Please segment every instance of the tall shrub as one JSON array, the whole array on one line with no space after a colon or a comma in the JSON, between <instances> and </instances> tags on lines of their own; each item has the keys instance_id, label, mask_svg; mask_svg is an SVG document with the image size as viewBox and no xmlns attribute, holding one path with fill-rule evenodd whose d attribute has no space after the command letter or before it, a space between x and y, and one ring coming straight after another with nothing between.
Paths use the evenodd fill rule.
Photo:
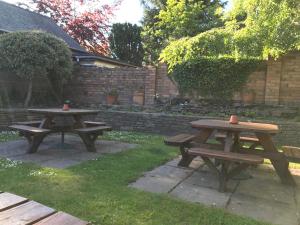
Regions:
<instances>
[{"instance_id":1,"label":"tall shrub","mask_svg":"<svg viewBox=\"0 0 300 225\"><path fill-rule=\"evenodd\" d=\"M72 62L71 53L67 45L63 40L59 39L52 35L47 33L36 31L24 31L20 32L7 33L0 36L0 71L13 73L22 78L28 83L28 87L26 96L24 100L24 105L26 108L29 104L31 99L34 78L43 77L49 80L52 87L53 93L57 98L61 98L63 84L71 77L73 64Z\"/></svg>"}]
</instances>

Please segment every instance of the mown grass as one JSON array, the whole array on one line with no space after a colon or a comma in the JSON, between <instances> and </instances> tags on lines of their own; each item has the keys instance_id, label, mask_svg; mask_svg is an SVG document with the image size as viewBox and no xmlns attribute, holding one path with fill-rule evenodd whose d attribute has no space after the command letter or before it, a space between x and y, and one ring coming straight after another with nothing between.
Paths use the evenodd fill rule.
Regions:
<instances>
[{"instance_id":1,"label":"mown grass","mask_svg":"<svg viewBox=\"0 0 300 225\"><path fill-rule=\"evenodd\" d=\"M201 225L260 225L264 223L230 214L220 209L206 207L200 204L190 203L173 198L163 194L154 194L129 188L128 184L141 176L144 172L164 163L177 155L177 150L164 145L161 136L126 132L113 132L103 137L112 140L118 140L139 144L136 148L116 154L107 154L95 160L90 161L65 169L55 169L42 167L35 165L0 159L0 190L15 193L45 204L58 210L64 211L91 222L96 225ZM13 137L1 137L1 141L11 140Z\"/></svg>"}]
</instances>

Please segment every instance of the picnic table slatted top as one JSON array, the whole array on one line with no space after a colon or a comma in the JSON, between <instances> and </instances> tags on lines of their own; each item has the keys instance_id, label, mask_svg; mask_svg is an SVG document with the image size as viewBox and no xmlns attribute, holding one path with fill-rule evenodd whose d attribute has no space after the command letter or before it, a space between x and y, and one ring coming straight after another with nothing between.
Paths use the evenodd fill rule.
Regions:
<instances>
[{"instance_id":1,"label":"picnic table slatted top","mask_svg":"<svg viewBox=\"0 0 300 225\"><path fill-rule=\"evenodd\" d=\"M204 119L200 120L191 122L192 127L195 128L203 128L216 129L229 131L228 130L239 132L260 132L264 133L275 134L279 132L278 126L273 124L256 123L250 122L240 122L237 124L232 124L227 121L217 120Z\"/></svg>"},{"instance_id":2,"label":"picnic table slatted top","mask_svg":"<svg viewBox=\"0 0 300 225\"><path fill-rule=\"evenodd\" d=\"M79 109L72 108L72 109L65 111L60 108L52 108L48 109L48 108L46 109L28 109L29 112L37 114L50 115L82 115L95 114L99 113L99 110L95 110Z\"/></svg>"},{"instance_id":3,"label":"picnic table slatted top","mask_svg":"<svg viewBox=\"0 0 300 225\"><path fill-rule=\"evenodd\" d=\"M63 212L57 212L53 209L49 207L43 205L37 202L33 201L27 199L13 194L0 192L0 224L3 225L65 225L88 225L89 223L81 220L73 216Z\"/></svg>"}]
</instances>

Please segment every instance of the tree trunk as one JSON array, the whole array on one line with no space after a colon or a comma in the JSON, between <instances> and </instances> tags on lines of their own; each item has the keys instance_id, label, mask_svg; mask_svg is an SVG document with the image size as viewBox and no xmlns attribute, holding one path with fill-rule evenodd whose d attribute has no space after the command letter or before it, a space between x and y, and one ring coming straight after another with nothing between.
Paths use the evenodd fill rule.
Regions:
<instances>
[{"instance_id":1,"label":"tree trunk","mask_svg":"<svg viewBox=\"0 0 300 225\"><path fill-rule=\"evenodd\" d=\"M24 107L27 108L30 102L32 94L33 82L34 81L30 80L29 83L27 91L26 98L24 103Z\"/></svg>"}]
</instances>

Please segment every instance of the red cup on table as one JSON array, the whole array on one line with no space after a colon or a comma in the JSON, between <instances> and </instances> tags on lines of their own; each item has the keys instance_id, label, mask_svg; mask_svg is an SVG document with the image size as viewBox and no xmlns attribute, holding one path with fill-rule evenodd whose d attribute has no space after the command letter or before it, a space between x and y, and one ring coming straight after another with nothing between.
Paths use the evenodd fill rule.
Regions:
<instances>
[{"instance_id":1,"label":"red cup on table","mask_svg":"<svg viewBox=\"0 0 300 225\"><path fill-rule=\"evenodd\" d=\"M236 115L231 115L229 122L229 123L234 124L238 124L238 116Z\"/></svg>"}]
</instances>

